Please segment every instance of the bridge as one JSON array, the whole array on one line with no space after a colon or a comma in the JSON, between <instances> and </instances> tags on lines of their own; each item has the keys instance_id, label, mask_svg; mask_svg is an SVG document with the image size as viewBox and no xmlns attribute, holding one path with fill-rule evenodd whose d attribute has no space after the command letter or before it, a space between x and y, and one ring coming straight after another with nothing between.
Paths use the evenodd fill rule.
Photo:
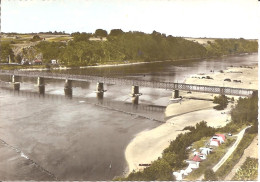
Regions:
<instances>
[{"instance_id":1,"label":"bridge","mask_svg":"<svg viewBox=\"0 0 260 182\"><path fill-rule=\"evenodd\" d=\"M137 98L138 103L138 98L141 94L139 92L139 87L144 87L175 90L173 96L178 99L179 95L179 90L185 91L196 92L201 92L206 93L226 95L241 96L250 96L253 92L258 90L238 88L224 87L215 86L199 85L179 83L167 82L150 81L140 80L135 80L120 78L110 77L106 77L83 75L78 75L66 74L47 72L42 72L36 71L38 72L11 70L0 70L0 75L8 75L12 76L12 82L14 86L14 90L20 90L20 84L17 78L20 77L32 77L37 78L37 84L39 88L39 93L44 93L45 85L44 78L55 79L60 79L65 80L65 85L64 87L65 95L72 95L72 81L76 81L97 82L97 88L96 92L98 97L102 98L105 91L103 84L114 84L128 86L132 86L132 97Z\"/></svg>"}]
</instances>

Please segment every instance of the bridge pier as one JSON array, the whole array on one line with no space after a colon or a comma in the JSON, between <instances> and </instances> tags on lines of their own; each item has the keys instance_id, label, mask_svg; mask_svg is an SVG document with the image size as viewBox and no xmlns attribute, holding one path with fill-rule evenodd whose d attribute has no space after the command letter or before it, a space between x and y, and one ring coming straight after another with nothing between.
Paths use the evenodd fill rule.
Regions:
<instances>
[{"instance_id":1,"label":"bridge pier","mask_svg":"<svg viewBox=\"0 0 260 182\"><path fill-rule=\"evenodd\" d=\"M65 97L73 98L72 97L72 80L65 79L67 80L65 80L64 89Z\"/></svg>"},{"instance_id":2,"label":"bridge pier","mask_svg":"<svg viewBox=\"0 0 260 182\"><path fill-rule=\"evenodd\" d=\"M99 99L103 99L104 93L105 92L104 87L104 83L100 82L98 82L97 84L96 91L98 100Z\"/></svg>"},{"instance_id":3,"label":"bridge pier","mask_svg":"<svg viewBox=\"0 0 260 182\"><path fill-rule=\"evenodd\" d=\"M20 86L19 77L14 75L13 74L11 78L12 80L12 84L14 92L15 91L19 91L20 90Z\"/></svg>"},{"instance_id":4,"label":"bridge pier","mask_svg":"<svg viewBox=\"0 0 260 182\"><path fill-rule=\"evenodd\" d=\"M139 86L132 86L132 90L131 94L132 98L132 103L136 105L138 104L139 100L139 96L143 95L140 93L139 92Z\"/></svg>"},{"instance_id":5,"label":"bridge pier","mask_svg":"<svg viewBox=\"0 0 260 182\"><path fill-rule=\"evenodd\" d=\"M39 94L45 94L45 79L42 77L38 77L37 79L37 83Z\"/></svg>"},{"instance_id":6,"label":"bridge pier","mask_svg":"<svg viewBox=\"0 0 260 182\"><path fill-rule=\"evenodd\" d=\"M179 90L174 90L174 92L172 94L172 98L179 98L180 97L179 94Z\"/></svg>"},{"instance_id":7,"label":"bridge pier","mask_svg":"<svg viewBox=\"0 0 260 182\"><path fill-rule=\"evenodd\" d=\"M224 88L225 87L220 87L220 95L225 95Z\"/></svg>"}]
</instances>

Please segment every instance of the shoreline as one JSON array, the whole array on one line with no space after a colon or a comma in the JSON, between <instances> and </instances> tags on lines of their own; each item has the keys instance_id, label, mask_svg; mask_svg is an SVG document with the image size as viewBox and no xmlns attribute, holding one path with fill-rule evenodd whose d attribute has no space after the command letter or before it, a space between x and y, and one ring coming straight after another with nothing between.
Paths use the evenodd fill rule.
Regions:
<instances>
[{"instance_id":1,"label":"shoreline","mask_svg":"<svg viewBox=\"0 0 260 182\"><path fill-rule=\"evenodd\" d=\"M215 95L213 94L197 93L187 94L187 92L180 92L180 94L185 99L180 103L172 103L167 106L165 113L166 122L165 123L151 130L146 130L139 133L131 141L125 149L125 156L127 163L127 173L125 177L129 175L133 171L143 170L143 167L139 167L140 162L149 164L162 155L162 151L169 146L169 142L177 137L178 134L183 133L182 129L186 126L195 126L199 121L205 120L209 126L216 127L221 127L226 125L231 119L229 112L234 105L231 102L225 110L218 111L212 108L216 105L212 101L191 99L191 97L213 99ZM229 76L232 81L224 84L233 87L237 87L258 89L258 65L256 65L252 68L246 67L227 67L223 72L218 72L202 75L197 74L186 79L185 83L201 84L201 83L218 86L223 86L223 78ZM201 76L209 76L214 79L200 79ZM242 83L233 82L234 79L241 79ZM237 99L240 97L236 96L233 98ZM195 76L197 78L191 78Z\"/></svg>"},{"instance_id":2,"label":"shoreline","mask_svg":"<svg viewBox=\"0 0 260 182\"><path fill-rule=\"evenodd\" d=\"M148 64L166 62L184 61L198 60L211 59L228 57L237 56L246 56L250 54L258 54L257 52L255 53L242 53L231 55L225 55L217 57L212 57L194 58L188 58L178 59L168 60L158 61L144 62L146 61L128 63L110 64L97 65L93 66L85 66L69 67L63 66L51 68L30 68L20 69L18 70L25 71L42 71L59 70L65 70L78 69L95 68L111 67L124 66L136 65L143 64Z\"/></svg>"}]
</instances>

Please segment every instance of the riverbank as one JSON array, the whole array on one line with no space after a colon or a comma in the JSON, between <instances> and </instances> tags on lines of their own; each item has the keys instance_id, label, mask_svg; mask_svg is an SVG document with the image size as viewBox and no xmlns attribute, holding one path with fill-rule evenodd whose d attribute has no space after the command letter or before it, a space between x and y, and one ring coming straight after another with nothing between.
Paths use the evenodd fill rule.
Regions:
<instances>
[{"instance_id":1,"label":"riverbank","mask_svg":"<svg viewBox=\"0 0 260 182\"><path fill-rule=\"evenodd\" d=\"M171 60L155 61L147 62L143 61L137 62L123 62L112 64L102 64L98 65L82 66L71 67L69 66L57 66L49 68L32 68L20 69L18 70L25 71L42 71L59 70L65 70L78 69L95 68L112 67L126 66L135 65L145 64L158 63L164 62L181 61L186 61L197 60L206 59L204 58L189 58L185 59L179 59Z\"/></svg>"},{"instance_id":2,"label":"riverbank","mask_svg":"<svg viewBox=\"0 0 260 182\"><path fill-rule=\"evenodd\" d=\"M165 115L167 119L167 122L154 129L148 131L144 131L140 133L130 142L125 151L125 155L128 165L128 174L134 170L140 170L144 167L139 167L139 163L146 163L148 164L155 160L162 155L162 151L169 146L169 142L175 139L178 134L183 133L182 129L186 126L195 126L199 121L205 120L209 126L216 127L220 127L224 126L229 122L231 117L229 112L234 104L230 103L224 111L218 111L212 108L216 105L209 99L213 99L215 95L213 94L195 93L189 94L185 92L180 92L180 95L183 96L182 102L169 104L165 111ZM226 70L220 71L214 71L214 73L205 75L203 74L194 75L185 81L187 83L207 85L223 86L243 88L258 89L258 66L252 67L231 67ZM232 81L230 82L223 81L227 76ZM214 79L202 79L202 77L209 76ZM241 82L235 82L232 80L241 80ZM239 97L233 97L236 99ZM202 99L208 99L206 100L200 100Z\"/></svg>"},{"instance_id":3,"label":"riverbank","mask_svg":"<svg viewBox=\"0 0 260 182\"><path fill-rule=\"evenodd\" d=\"M22 71L42 71L59 70L63 70L80 69L93 68L112 67L122 66L137 65L144 64L159 63L163 62L182 61L189 61L196 60L209 59L218 58L216 57L205 57L203 58L195 58L177 59L172 60L154 61L149 62L141 61L128 61L111 64L94 65L86 66L74 66L76 67L70 66L62 66L52 65L49 67L44 66L46 65L33 65L33 67L42 67L40 68L19 68L22 67L25 65L13 65L11 66L16 66L11 68L11 69L15 69L15 67L17 67ZM225 55L219 57L238 56L246 56L249 54L247 53L242 53L241 54L229 55ZM7 66L9 65L0 65L1 69L7 69ZM250 53L253 54L258 54L256 53ZM24 66L27 67L29 66Z\"/></svg>"}]
</instances>

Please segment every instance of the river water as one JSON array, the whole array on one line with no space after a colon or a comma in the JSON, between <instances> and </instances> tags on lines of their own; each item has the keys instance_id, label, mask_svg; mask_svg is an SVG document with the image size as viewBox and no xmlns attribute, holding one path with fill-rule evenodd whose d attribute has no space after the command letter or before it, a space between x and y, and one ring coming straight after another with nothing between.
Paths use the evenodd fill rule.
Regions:
<instances>
[{"instance_id":1,"label":"river water","mask_svg":"<svg viewBox=\"0 0 260 182\"><path fill-rule=\"evenodd\" d=\"M124 156L125 148L135 135L144 130L148 130L159 126L164 119L164 108L168 105L171 90L140 88L142 95L139 99L139 106L132 105L130 96L131 88L123 86L111 85L105 85L106 92L102 101L97 99L95 93L96 83L80 82L73 82L73 99L64 98L64 81L47 79L45 97L39 96L35 87L36 79L23 77L21 81L21 91L18 93L4 87L0 88L0 179L1 180L111 180L115 177L124 173L127 165ZM207 60L179 61L112 67L89 68L85 69L60 71L75 74L84 74L110 76L153 81L178 82L182 83L187 78L194 74L203 73L208 73L212 70L219 71L229 66L256 65L258 61L257 54L220 58ZM9 81L9 77L2 76L0 80Z\"/></svg>"}]
</instances>

